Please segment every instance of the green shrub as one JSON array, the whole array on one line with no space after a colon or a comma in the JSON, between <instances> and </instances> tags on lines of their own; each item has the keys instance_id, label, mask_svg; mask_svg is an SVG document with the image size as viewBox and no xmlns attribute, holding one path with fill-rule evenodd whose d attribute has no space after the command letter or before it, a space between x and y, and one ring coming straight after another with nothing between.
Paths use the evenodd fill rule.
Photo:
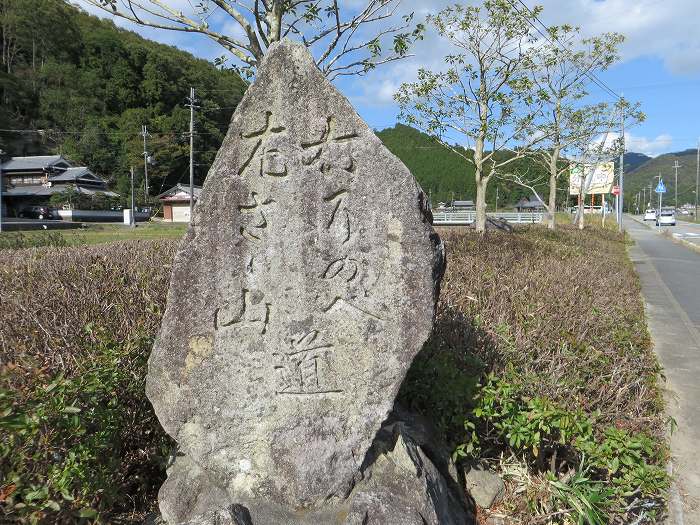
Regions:
<instances>
[{"instance_id":1,"label":"green shrub","mask_svg":"<svg viewBox=\"0 0 700 525\"><path fill-rule=\"evenodd\" d=\"M417 358L401 390L407 402L434 420L443 431L446 442L455 444L455 457L495 464L514 455L527 468L535 486L504 502L513 518L527 523L554 512L560 522L573 514L592 523L611 522L621 523L657 512L662 506L668 479L662 467L666 457L664 406L658 383L660 370L648 334L638 278L626 254L626 238L611 229L590 227L582 231L564 226L553 232L539 226L516 230L515 234L491 232L484 237L458 229L440 231L447 247L448 267L442 285L436 332L427 349ZM549 488L539 490L540 480ZM626 509L636 498L638 503Z\"/></svg>"},{"instance_id":2,"label":"green shrub","mask_svg":"<svg viewBox=\"0 0 700 525\"><path fill-rule=\"evenodd\" d=\"M506 448L518 455L535 472L548 471L553 489L553 499L568 503L566 508L572 509L581 523L597 524L609 522L608 511L621 512L628 507L630 498L634 497L643 504L648 514L664 508L660 497L668 488L668 476L662 466L666 459L665 446L644 433L633 433L613 427L606 427L599 434L594 431L599 413L586 414L581 410L568 410L545 398L528 397L509 381L491 374L476 396L476 405L465 425L467 440L456 448L455 457L479 457L487 447L498 449Z\"/></svg>"},{"instance_id":3,"label":"green shrub","mask_svg":"<svg viewBox=\"0 0 700 525\"><path fill-rule=\"evenodd\" d=\"M160 473L169 449L166 439L155 427L149 406L143 401L145 353L124 348L110 340L102 340L91 347L91 359L81 364L81 373L70 379L59 373L41 388L36 388L24 395L12 390L0 390L0 427L4 435L0 448L4 479L13 487L5 502L6 511L35 520L51 513L53 521L78 517L96 516L98 512L119 507L120 498L124 498L123 462L135 437L155 436L140 459L139 471L152 471L128 483L129 497L136 498L150 496L162 477ZM150 339L135 342L136 349L150 347ZM135 425L146 425L146 431L139 429Z\"/></svg>"}]
</instances>

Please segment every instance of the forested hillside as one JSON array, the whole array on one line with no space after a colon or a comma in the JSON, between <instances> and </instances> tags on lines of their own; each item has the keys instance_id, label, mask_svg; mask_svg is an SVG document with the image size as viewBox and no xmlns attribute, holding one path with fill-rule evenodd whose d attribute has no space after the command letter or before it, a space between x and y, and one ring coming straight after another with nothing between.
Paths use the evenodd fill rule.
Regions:
<instances>
[{"instance_id":1,"label":"forested hillside","mask_svg":"<svg viewBox=\"0 0 700 525\"><path fill-rule=\"evenodd\" d=\"M376 133L391 152L401 159L412 172L426 192L430 193L434 204L454 199L473 200L476 193L473 166L465 161L462 157L441 145L433 138L413 128L398 123L394 128L388 128ZM494 209L497 186L499 195L499 207L515 203L522 197L532 195L531 191L508 180L493 178L487 193L487 202L490 209ZM532 181L540 180L536 185L541 197L545 199L548 194L547 179L542 168L531 161L523 160L514 162L510 168ZM563 177L560 186L566 189L568 182ZM563 191L561 197L566 195Z\"/></svg>"},{"instance_id":2,"label":"forested hillside","mask_svg":"<svg viewBox=\"0 0 700 525\"><path fill-rule=\"evenodd\" d=\"M625 172L628 173L633 171L652 159L653 158L641 153L627 152L624 156ZM616 166L620 163L616 160Z\"/></svg>"},{"instance_id":3,"label":"forested hillside","mask_svg":"<svg viewBox=\"0 0 700 525\"><path fill-rule=\"evenodd\" d=\"M652 202L657 202L657 195L653 192L658 181L657 176L662 175L667 191L663 198L663 203L673 206L675 197L675 177L674 162L678 161L680 167L678 171L678 206L688 203L695 204L695 195L697 166L696 157L697 153L695 149L680 152L665 154L651 159L634 170L625 174L625 195L627 204L632 207L636 194L646 187L647 202L649 202L649 186L651 185L653 196Z\"/></svg>"},{"instance_id":4,"label":"forested hillside","mask_svg":"<svg viewBox=\"0 0 700 525\"><path fill-rule=\"evenodd\" d=\"M191 85L196 88L199 106L196 116L196 183L202 182L221 143L232 113L247 86L235 72L215 68L212 64L175 48L152 42L58 0L0 0L0 25L3 67L0 73L0 147L12 155L61 153L75 163L87 166L110 182L125 199L129 196L129 166L135 166L139 189L143 170L143 140L140 134L142 124L149 126L148 150L154 159L149 171L151 195L188 178L189 154L189 109L185 106ZM474 171L472 166L428 136L410 127L398 124L377 133L380 138L409 168L435 203L452 199L473 199L475 195ZM490 209L494 209L497 186L499 195L499 207L511 204L532 192L507 180L493 178L486 198ZM537 186L543 197L547 194L546 179L541 168L528 161L518 161L511 166L530 180L541 179Z\"/></svg>"},{"instance_id":5,"label":"forested hillside","mask_svg":"<svg viewBox=\"0 0 700 525\"><path fill-rule=\"evenodd\" d=\"M143 140L140 134L142 125L147 125L150 135L147 145L155 163L149 168L151 194L156 195L160 189L188 178L189 154L189 109L184 106L191 85L196 88L200 107L196 119L196 176L198 183L203 179L223 138L231 116L245 89L245 83L233 72L219 70L209 63L177 49L145 40L136 34L116 27L112 22L91 16L59 0L0 0L0 43L2 54L2 70L0 74L0 147L13 155L22 155L59 152L75 163L86 165L115 185L122 195L127 196L129 166L134 165L139 179L143 171Z\"/></svg>"}]
</instances>

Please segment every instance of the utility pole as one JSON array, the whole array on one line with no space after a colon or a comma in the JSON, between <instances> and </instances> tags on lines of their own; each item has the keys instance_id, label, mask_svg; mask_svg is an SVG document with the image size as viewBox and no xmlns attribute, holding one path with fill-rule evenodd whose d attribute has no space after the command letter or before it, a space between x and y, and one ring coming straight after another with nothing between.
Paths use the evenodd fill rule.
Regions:
<instances>
[{"instance_id":1,"label":"utility pole","mask_svg":"<svg viewBox=\"0 0 700 525\"><path fill-rule=\"evenodd\" d=\"M674 206L676 210L678 207L678 199L677 201L678 193L678 170L681 166L679 165L678 160L675 160L674 163L675 177L674 190L675 194L674 201Z\"/></svg>"},{"instance_id":2,"label":"utility pole","mask_svg":"<svg viewBox=\"0 0 700 525\"><path fill-rule=\"evenodd\" d=\"M619 218L618 223L620 232L623 232L623 219L624 197L624 165L625 143L625 113L624 98L621 102L621 138L622 142L621 146L620 161L619 200Z\"/></svg>"},{"instance_id":3,"label":"utility pole","mask_svg":"<svg viewBox=\"0 0 700 525\"><path fill-rule=\"evenodd\" d=\"M141 134L143 138L143 146L144 168L145 190L144 203L147 207L148 204L149 194L148 167L148 162L147 139L148 133L146 125L143 125Z\"/></svg>"},{"instance_id":4,"label":"utility pole","mask_svg":"<svg viewBox=\"0 0 700 525\"><path fill-rule=\"evenodd\" d=\"M192 224L193 218L194 196L194 112L197 107L195 104L195 87L190 87L190 96L188 99L189 104L185 105L190 108L190 130L189 134L190 142L190 149L189 180L190 186L189 190L190 196L189 209L190 207L190 224Z\"/></svg>"},{"instance_id":5,"label":"utility pole","mask_svg":"<svg viewBox=\"0 0 700 525\"><path fill-rule=\"evenodd\" d=\"M697 223L698 217L698 194L700 190L700 138L698 141L697 155L696 162L696 180L695 203L695 214L694 218Z\"/></svg>"},{"instance_id":6,"label":"utility pole","mask_svg":"<svg viewBox=\"0 0 700 525\"><path fill-rule=\"evenodd\" d=\"M662 195L663 195L660 191L658 194L659 198L659 202L658 213L660 213L662 205ZM656 178L660 181L659 182L663 179L661 179L661 174L659 171L659 175L654 178Z\"/></svg>"},{"instance_id":7,"label":"utility pole","mask_svg":"<svg viewBox=\"0 0 700 525\"><path fill-rule=\"evenodd\" d=\"M642 189L642 207L644 210L645 212L646 208L646 187L643 186Z\"/></svg>"},{"instance_id":8,"label":"utility pole","mask_svg":"<svg viewBox=\"0 0 700 525\"><path fill-rule=\"evenodd\" d=\"M130 223L130 227L135 227L135 206L134 183L134 170L133 165L130 169L131 187L131 206Z\"/></svg>"}]
</instances>

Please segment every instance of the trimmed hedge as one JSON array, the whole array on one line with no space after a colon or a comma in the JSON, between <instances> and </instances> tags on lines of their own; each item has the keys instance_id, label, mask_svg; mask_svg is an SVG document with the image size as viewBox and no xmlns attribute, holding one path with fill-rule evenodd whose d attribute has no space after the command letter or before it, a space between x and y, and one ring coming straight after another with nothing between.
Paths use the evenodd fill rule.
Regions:
<instances>
[{"instance_id":1,"label":"trimmed hedge","mask_svg":"<svg viewBox=\"0 0 700 525\"><path fill-rule=\"evenodd\" d=\"M624 522L620 500L628 486L638 485L643 504L663 499L664 482L655 468L665 460L663 405L657 384L659 368L651 348L637 277L625 253L624 238L612 231L592 227L582 232L565 226L554 232L532 226L512 234L490 233L485 237L462 231L442 231L448 251L448 269L443 283L436 331L410 370L399 400L433 419L458 455L495 460L505 453L519 457L542 483L535 496L519 494L506 510L526 523L551 511L562 520L571 501L562 496L576 474L581 454L593 457L587 494L603 501L599 514L612 522ZM71 523L82 520L138 522L155 507L156 491L164 479L166 458L172 445L161 429L144 394L145 365L164 307L176 241L129 241L95 246L55 247L0 251L0 513L0 521ZM643 469L633 471L614 464L614 456L623 456ZM542 433L533 427L548 429L554 423L558 429ZM519 438L512 439L517 424Z\"/></svg>"},{"instance_id":2,"label":"trimmed hedge","mask_svg":"<svg viewBox=\"0 0 700 525\"><path fill-rule=\"evenodd\" d=\"M139 520L145 510L153 507L157 491L164 478L164 464L171 446L159 425L144 394L145 365L163 310L170 273L169 268L178 243L135 241L93 246L0 251L0 498L6 518L34 522L59 523L119 514Z\"/></svg>"}]
</instances>

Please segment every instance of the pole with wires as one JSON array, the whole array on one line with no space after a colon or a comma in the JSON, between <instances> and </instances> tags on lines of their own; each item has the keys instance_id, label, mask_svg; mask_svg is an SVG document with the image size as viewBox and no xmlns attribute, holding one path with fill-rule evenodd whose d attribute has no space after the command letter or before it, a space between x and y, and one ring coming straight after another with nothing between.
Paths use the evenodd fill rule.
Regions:
<instances>
[{"instance_id":1,"label":"pole with wires","mask_svg":"<svg viewBox=\"0 0 700 525\"><path fill-rule=\"evenodd\" d=\"M675 162L673 167L675 171L674 193L674 208L677 209L678 207L678 170L681 166L679 164L678 160L673 161Z\"/></svg>"},{"instance_id":2,"label":"pole with wires","mask_svg":"<svg viewBox=\"0 0 700 525\"><path fill-rule=\"evenodd\" d=\"M187 105L190 109L190 127L189 136L190 142L189 177L189 201L190 223L191 225L193 220L194 196L194 112L196 107L195 102L195 88L191 87Z\"/></svg>"},{"instance_id":3,"label":"pole with wires","mask_svg":"<svg viewBox=\"0 0 700 525\"><path fill-rule=\"evenodd\" d=\"M135 203L134 180L134 170L133 165L130 169L131 194L131 204L130 223L130 227L135 227Z\"/></svg>"},{"instance_id":4,"label":"pole with wires","mask_svg":"<svg viewBox=\"0 0 700 525\"><path fill-rule=\"evenodd\" d=\"M144 197L144 204L148 207L149 195L149 190L148 167L148 160L147 141L148 133L146 125L142 125L142 129L141 134L143 138L143 146L144 168L144 188L145 192Z\"/></svg>"},{"instance_id":5,"label":"pole with wires","mask_svg":"<svg viewBox=\"0 0 700 525\"><path fill-rule=\"evenodd\" d=\"M618 219L619 231L623 232L623 219L624 197L624 165L625 143L625 110L624 99L621 98L620 106L621 108L621 144L620 159L619 202L619 209L618 211L619 215Z\"/></svg>"}]
</instances>

